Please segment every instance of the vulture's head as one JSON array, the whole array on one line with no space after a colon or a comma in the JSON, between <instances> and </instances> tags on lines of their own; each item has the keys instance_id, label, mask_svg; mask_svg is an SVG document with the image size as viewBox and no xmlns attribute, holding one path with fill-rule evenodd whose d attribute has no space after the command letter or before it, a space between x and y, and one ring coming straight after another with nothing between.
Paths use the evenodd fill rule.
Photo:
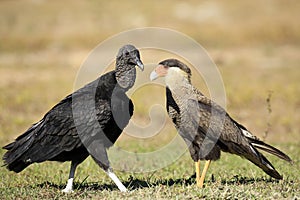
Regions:
<instances>
[{"instance_id":1,"label":"vulture's head","mask_svg":"<svg viewBox=\"0 0 300 200\"><path fill-rule=\"evenodd\" d=\"M124 46L120 48L116 58L117 66L117 67L128 66L134 67L137 66L143 71L144 70L144 66L140 58L140 54L138 50L133 45L127 44L129 45L124 45Z\"/></svg>"},{"instance_id":2,"label":"vulture's head","mask_svg":"<svg viewBox=\"0 0 300 200\"><path fill-rule=\"evenodd\" d=\"M116 58L116 78L118 83L122 88L127 89L131 88L134 85L136 76L136 70L135 66L138 66L142 71L144 70L144 66L140 58L140 55L138 49L137 49L132 45L128 44L120 48Z\"/></svg>"},{"instance_id":3,"label":"vulture's head","mask_svg":"<svg viewBox=\"0 0 300 200\"><path fill-rule=\"evenodd\" d=\"M150 75L150 79L153 80L154 80L160 77L166 77L166 84L169 85L167 84L177 83L182 81L183 82L187 81L189 84L191 81L191 71L189 67L180 61L176 59L166 59L168 60L161 61L158 65L152 72Z\"/></svg>"}]
</instances>

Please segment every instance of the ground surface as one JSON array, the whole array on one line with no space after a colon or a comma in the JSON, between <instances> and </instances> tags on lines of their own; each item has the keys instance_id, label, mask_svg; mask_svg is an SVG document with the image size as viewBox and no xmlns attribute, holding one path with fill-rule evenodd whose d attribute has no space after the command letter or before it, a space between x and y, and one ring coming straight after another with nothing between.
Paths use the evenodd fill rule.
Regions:
<instances>
[{"instance_id":1,"label":"ground surface","mask_svg":"<svg viewBox=\"0 0 300 200\"><path fill-rule=\"evenodd\" d=\"M259 169L247 161L236 156L223 154L220 160L212 164L208 172L204 190L196 188L194 176L194 164L187 153L164 167L158 167L150 160L143 163L143 167L158 168L154 172L137 173L127 161L121 158L114 164L115 168L126 171L115 171L130 192L123 195L105 174L89 159L79 166L75 180L75 192L67 196L59 191L65 186L70 163L49 162L30 166L20 174L9 173L4 167L0 171L0 199L114 199L118 198L131 199L165 199L226 198L267 199L300 198L300 159L300 88L299 84L300 72L300 52L299 1L271 1L267 3L260 1L243 2L239 1L205 2L194 1L192 5L179 1L163 1L156 3L134 1L124 4L117 1L102 2L98 1L88 1L53 2L37 0L33 1L0 1L0 8L0 125L0 146L5 145L27 129L33 123L37 121L56 103L72 91L81 64L95 46L114 34L133 28L148 26L156 26L173 29L185 33L203 45L218 67L223 80L226 93L226 109L238 121L243 124L256 135L287 153L294 161L294 166L271 156L268 157L284 178L281 182L270 178ZM131 137L128 133L123 134L115 145L130 152L153 152L169 143L177 133L168 119L162 130L152 137L143 139ZM153 102L164 105L164 91L162 87L149 86L136 92L131 96L136 107L133 119L136 123L144 125L149 123L148 111ZM143 63L157 63L166 57L158 52L141 51ZM208 96L207 88L201 77L194 69L192 82ZM139 79L147 79L152 68L138 74ZM102 71L91 74L88 80L94 80ZM0 157L5 153L1 149ZM270 101L266 100L271 95Z\"/></svg>"}]
</instances>

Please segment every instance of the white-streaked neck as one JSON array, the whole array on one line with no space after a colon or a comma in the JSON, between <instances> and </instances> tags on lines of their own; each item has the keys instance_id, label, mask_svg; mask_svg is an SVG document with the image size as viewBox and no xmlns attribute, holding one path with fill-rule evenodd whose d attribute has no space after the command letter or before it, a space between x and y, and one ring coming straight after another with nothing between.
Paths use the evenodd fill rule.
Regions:
<instances>
[{"instance_id":1,"label":"white-streaked neck","mask_svg":"<svg viewBox=\"0 0 300 200\"><path fill-rule=\"evenodd\" d=\"M176 67L172 67L168 69L168 72L165 78L165 81L167 86L172 92L178 96L181 96L186 95L192 91L192 86L189 80L188 81L188 76L185 72L180 69Z\"/></svg>"}]
</instances>

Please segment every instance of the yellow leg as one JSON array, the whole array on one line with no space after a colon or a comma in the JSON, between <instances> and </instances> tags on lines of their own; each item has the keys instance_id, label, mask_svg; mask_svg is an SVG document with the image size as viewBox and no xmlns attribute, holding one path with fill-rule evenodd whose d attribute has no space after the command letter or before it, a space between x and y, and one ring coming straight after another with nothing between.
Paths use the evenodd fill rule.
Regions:
<instances>
[{"instance_id":1,"label":"yellow leg","mask_svg":"<svg viewBox=\"0 0 300 200\"><path fill-rule=\"evenodd\" d=\"M207 160L206 162L199 181L199 184L197 179L197 186L201 188L203 188L203 185L206 173L209 167L211 160Z\"/></svg>"},{"instance_id":2,"label":"yellow leg","mask_svg":"<svg viewBox=\"0 0 300 200\"><path fill-rule=\"evenodd\" d=\"M196 180L198 187L199 185L200 181L199 183L200 179L200 161L199 159L196 163L195 161L196 175Z\"/></svg>"}]
</instances>

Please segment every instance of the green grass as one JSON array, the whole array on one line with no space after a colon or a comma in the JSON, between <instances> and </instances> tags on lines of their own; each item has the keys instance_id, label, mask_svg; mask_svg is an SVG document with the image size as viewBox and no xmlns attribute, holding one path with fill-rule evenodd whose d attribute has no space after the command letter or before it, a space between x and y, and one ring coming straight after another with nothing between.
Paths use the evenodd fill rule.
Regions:
<instances>
[{"instance_id":1,"label":"green grass","mask_svg":"<svg viewBox=\"0 0 300 200\"><path fill-rule=\"evenodd\" d=\"M192 37L204 46L217 65L223 79L227 97L227 111L237 120L259 137L263 137L268 129L265 141L274 145L290 155L295 163L290 165L274 157L268 157L284 178L281 182L271 179L259 169L245 160L233 155L223 154L221 160L212 163L207 175L204 189L196 188L194 177L194 164L187 152L172 164L153 172L143 173L123 172L115 171L130 192L123 195L107 176L90 158L78 167L75 180L75 193L66 195L59 192L66 184L70 163L49 162L32 165L19 174L7 171L4 167L0 171L0 199L187 199L207 198L228 199L300 199L299 157L300 151L300 104L299 69L300 51L299 0L275 0L267 3L263 1L203 1L193 0L188 2L169 0L157 2L133 0L125 3L118 1L53 1L25 0L21 2L13 1L0 1L0 94L0 146L7 144L23 132L33 123L37 121L54 105L72 91L80 65L96 45L111 36L125 30L147 26L175 29ZM116 146L132 152L146 152L153 151L167 144L177 133L169 119L163 129L155 136L145 139L134 138L125 133L119 138ZM133 120L143 126L149 123L148 111L153 102L164 105L165 100L163 88L145 87L132 95L135 106ZM150 50L140 52L144 63L156 63L172 55L160 51ZM207 89L202 78L193 71L193 83L207 95ZM139 73L138 79L148 79L150 69L146 69L143 74ZM272 90L271 106L272 112L268 113L268 104L266 100ZM118 165L126 165L127 160L121 159ZM90 81L100 74L91 74ZM0 156L4 155L4 150L0 150ZM150 161L144 165L154 165Z\"/></svg>"},{"instance_id":2,"label":"green grass","mask_svg":"<svg viewBox=\"0 0 300 200\"><path fill-rule=\"evenodd\" d=\"M257 199L292 198L299 197L300 191L300 179L298 175L300 171L300 161L298 157L300 150L300 145L276 145L289 154L294 159L294 164L292 165L273 157L269 157L274 165L285 178L279 181L272 179L258 168L247 161L236 156L227 154L223 154L219 161L213 162L207 174L205 182L205 188L201 189L196 186L194 174L194 164L187 153L174 163L162 169L152 172L147 173L115 172L130 191L125 194L121 193L114 184L90 158L80 165L77 171L75 180L74 193L70 194L65 194L60 191L66 184L69 167L69 163L62 163L50 162L39 164L34 164L19 174L15 174L2 169L0 172L1 183L0 184L0 195L6 199L104 199L114 199L118 198L129 199L169 199L222 198L220 199L236 198Z\"/></svg>"}]
</instances>

